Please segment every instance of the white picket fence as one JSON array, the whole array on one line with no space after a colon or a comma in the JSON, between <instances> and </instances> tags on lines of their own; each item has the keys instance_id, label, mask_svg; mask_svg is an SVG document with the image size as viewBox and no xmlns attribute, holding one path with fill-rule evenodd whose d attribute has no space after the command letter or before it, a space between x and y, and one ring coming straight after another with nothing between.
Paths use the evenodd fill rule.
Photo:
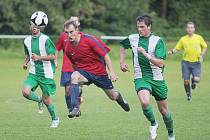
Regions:
<instances>
[{"instance_id":1,"label":"white picket fence","mask_svg":"<svg viewBox=\"0 0 210 140\"><path fill-rule=\"evenodd\" d=\"M0 39L22 39L28 36L29 35L0 35ZM126 36L101 36L101 39L106 40L122 40L126 38Z\"/></svg>"}]
</instances>

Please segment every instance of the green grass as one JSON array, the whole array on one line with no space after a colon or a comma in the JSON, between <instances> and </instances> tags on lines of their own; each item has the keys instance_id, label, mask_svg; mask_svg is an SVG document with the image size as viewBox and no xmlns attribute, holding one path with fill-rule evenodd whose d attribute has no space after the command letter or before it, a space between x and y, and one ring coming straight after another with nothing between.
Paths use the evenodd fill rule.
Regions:
<instances>
[{"instance_id":1,"label":"green grass","mask_svg":"<svg viewBox=\"0 0 210 140\"><path fill-rule=\"evenodd\" d=\"M127 73L122 73L119 69L118 59L113 60L114 67L119 78L118 82L114 83L115 87L121 91L130 103L131 109L129 113L124 112L116 103L109 100L102 91L94 86L84 87L84 102L81 107L82 115L80 118L74 119L68 119L64 97L64 88L59 87L60 71L60 65L56 73L57 95L52 98L61 121L59 128L55 129L50 129L49 126L51 122L49 115L46 109L44 110L44 114L40 115L37 112L37 104L22 97L21 91L23 80L27 77L27 72L21 69L23 60L19 57L14 57L10 58L1 56L0 67L1 65L0 74L1 79L0 86L0 136L0 140L37 140L41 139L52 140L65 140L69 139L74 140L137 140L148 140L148 130L149 124L141 110L139 101L134 90L133 79L132 66L128 59L131 72ZM169 107L173 115L176 137L179 140L205 140L210 139L209 131L210 125L210 110L209 103L210 99L209 82L209 70L210 64L207 60L203 65L202 78L201 82L193 93L193 101L189 103L186 99L182 82L179 61L168 60L166 63L165 75L169 90ZM157 109L154 99L152 99L151 102L155 112L156 117L159 123L158 136L158 140L167 140L167 133L161 116ZM40 95L40 89L36 93Z\"/></svg>"}]
</instances>

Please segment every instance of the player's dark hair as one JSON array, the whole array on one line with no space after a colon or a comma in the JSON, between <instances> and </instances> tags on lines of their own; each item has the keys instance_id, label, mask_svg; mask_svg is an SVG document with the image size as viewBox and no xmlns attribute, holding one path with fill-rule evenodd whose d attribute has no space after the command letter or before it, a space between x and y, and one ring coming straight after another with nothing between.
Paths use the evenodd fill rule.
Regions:
<instances>
[{"instance_id":1,"label":"player's dark hair","mask_svg":"<svg viewBox=\"0 0 210 140\"><path fill-rule=\"evenodd\" d=\"M136 21L139 22L144 22L147 26L152 25L152 18L148 15L144 14L146 15L138 16L136 19Z\"/></svg>"}]
</instances>

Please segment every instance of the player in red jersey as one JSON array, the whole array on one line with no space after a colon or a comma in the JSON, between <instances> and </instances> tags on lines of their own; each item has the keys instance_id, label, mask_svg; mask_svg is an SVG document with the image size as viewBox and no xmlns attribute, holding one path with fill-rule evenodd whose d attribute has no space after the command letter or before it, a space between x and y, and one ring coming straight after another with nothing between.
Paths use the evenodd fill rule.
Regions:
<instances>
[{"instance_id":1,"label":"player in red jersey","mask_svg":"<svg viewBox=\"0 0 210 140\"><path fill-rule=\"evenodd\" d=\"M69 41L68 39L68 35L64 32L62 32L58 39L58 40L56 44L56 56L55 63L57 68L58 64L58 55L60 51L63 51L63 60L61 74L60 85L63 87L65 87L65 97L66 103L69 113L72 111L71 102L71 98L69 89L70 87L71 79L71 75L74 71L74 67L73 69L72 64L68 57L66 56L65 51L65 43ZM78 28L80 24L78 17L72 17L68 20L75 22L75 24L76 24ZM81 103L83 99L81 95L82 91L81 93L80 91L79 101L79 105ZM81 91L81 89L79 90Z\"/></svg>"},{"instance_id":2,"label":"player in red jersey","mask_svg":"<svg viewBox=\"0 0 210 140\"><path fill-rule=\"evenodd\" d=\"M102 41L95 37L91 35L85 34L81 32L79 32L79 30L77 26L74 22L68 21L67 21L64 26L64 30L68 35L69 41L66 47L66 55L69 57L75 68L75 71L72 73L71 78L71 85L70 89L71 95L72 100L71 101L73 108L73 109L70 113L71 117L74 117L80 113L77 97L79 96L79 85L82 84L94 84L103 90L111 100L115 100L127 113L130 109L130 108L126 100L121 96L120 92L116 91L113 86L112 81L116 81L117 77L114 72L113 69L112 65L111 60L108 54L110 50ZM108 75L106 70L106 66L108 67L109 71L109 75Z\"/></svg>"}]
</instances>

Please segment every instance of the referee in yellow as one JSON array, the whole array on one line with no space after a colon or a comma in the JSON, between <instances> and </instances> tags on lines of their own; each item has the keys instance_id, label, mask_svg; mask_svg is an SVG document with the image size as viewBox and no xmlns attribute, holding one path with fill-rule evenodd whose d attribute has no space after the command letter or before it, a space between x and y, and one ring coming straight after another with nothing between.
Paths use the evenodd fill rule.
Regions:
<instances>
[{"instance_id":1,"label":"referee in yellow","mask_svg":"<svg viewBox=\"0 0 210 140\"><path fill-rule=\"evenodd\" d=\"M192 22L188 22L186 27L187 35L186 35L182 37L181 38L176 45L175 48L169 51L168 52L169 55L176 53L179 51L183 51L183 58L181 62L182 74L182 76L184 80L184 86L186 93L188 102L192 100L191 92L191 88L194 89L196 88L196 84L199 83L201 75L201 65L203 61L203 59L207 49L207 45L202 36L195 34L195 24ZM190 84L190 77L192 74L191 83L191 87Z\"/></svg>"}]
</instances>

